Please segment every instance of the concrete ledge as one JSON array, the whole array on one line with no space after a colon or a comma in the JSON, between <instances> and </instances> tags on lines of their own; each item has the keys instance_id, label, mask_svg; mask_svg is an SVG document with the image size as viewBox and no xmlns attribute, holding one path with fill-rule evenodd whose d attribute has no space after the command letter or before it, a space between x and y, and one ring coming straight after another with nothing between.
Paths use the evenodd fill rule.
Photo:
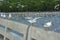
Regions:
<instances>
[{"instance_id":1,"label":"concrete ledge","mask_svg":"<svg viewBox=\"0 0 60 40\"><path fill-rule=\"evenodd\" d=\"M28 26L29 25L27 25L20 23L13 21L0 18L0 24L6 27L14 30L20 33L24 34L25 33Z\"/></svg>"},{"instance_id":2,"label":"concrete ledge","mask_svg":"<svg viewBox=\"0 0 60 40\"><path fill-rule=\"evenodd\" d=\"M38 40L60 40L60 33L58 33L51 31L46 31L42 29L34 27L32 27L30 31L33 31L31 33L31 37Z\"/></svg>"},{"instance_id":3,"label":"concrete ledge","mask_svg":"<svg viewBox=\"0 0 60 40\"><path fill-rule=\"evenodd\" d=\"M42 29L32 26L31 26L29 30L29 35L28 40L32 40L30 39L33 38L37 40L60 40L60 33L58 33L51 31L46 31ZM26 30L28 26L29 25L27 25L13 21L5 19L0 18L0 24L6 26L4 27L10 28L18 32L23 34L24 36L25 38L26 36ZM10 39L11 37L11 40L14 40L14 36L7 32L6 35L4 31L0 30L0 33ZM24 40L25 40L25 39L24 38Z\"/></svg>"}]
</instances>

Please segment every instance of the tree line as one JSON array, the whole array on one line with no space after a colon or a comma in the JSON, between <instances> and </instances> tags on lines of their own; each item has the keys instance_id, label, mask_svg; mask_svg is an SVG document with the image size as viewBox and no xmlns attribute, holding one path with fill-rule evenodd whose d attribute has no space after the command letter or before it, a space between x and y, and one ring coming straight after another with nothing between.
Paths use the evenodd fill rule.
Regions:
<instances>
[{"instance_id":1,"label":"tree line","mask_svg":"<svg viewBox=\"0 0 60 40\"><path fill-rule=\"evenodd\" d=\"M39 11L60 11L60 0L5 0L0 2L0 11L2 11L2 12L27 12L28 11L34 12L35 11L35 12L39 12ZM57 6L56 8L55 7L57 4L59 4L59 6ZM55 8L55 9L54 9Z\"/></svg>"}]
</instances>

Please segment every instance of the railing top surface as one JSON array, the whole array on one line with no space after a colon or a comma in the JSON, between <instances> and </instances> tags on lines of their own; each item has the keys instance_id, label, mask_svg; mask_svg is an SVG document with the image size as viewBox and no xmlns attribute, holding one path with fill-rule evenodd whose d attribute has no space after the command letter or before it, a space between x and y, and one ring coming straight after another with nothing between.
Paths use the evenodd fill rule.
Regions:
<instances>
[{"instance_id":1,"label":"railing top surface","mask_svg":"<svg viewBox=\"0 0 60 40\"><path fill-rule=\"evenodd\" d=\"M0 12L0 15L2 13L9 14L7 13L16 14L32 14L36 13L43 14L60 14L60 12Z\"/></svg>"}]
</instances>

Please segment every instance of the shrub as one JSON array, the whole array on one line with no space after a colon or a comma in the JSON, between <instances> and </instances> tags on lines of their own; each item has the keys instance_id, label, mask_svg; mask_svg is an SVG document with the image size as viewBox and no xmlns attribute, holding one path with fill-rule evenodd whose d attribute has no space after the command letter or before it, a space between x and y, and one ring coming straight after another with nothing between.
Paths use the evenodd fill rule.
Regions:
<instances>
[{"instance_id":1,"label":"shrub","mask_svg":"<svg viewBox=\"0 0 60 40\"><path fill-rule=\"evenodd\" d=\"M56 4L60 4L60 0L59 1L53 0L5 0L2 2L0 2L0 10L4 12L21 12L26 11L24 12L29 11L54 11L54 7ZM60 9L59 8L59 10L60 10Z\"/></svg>"}]
</instances>

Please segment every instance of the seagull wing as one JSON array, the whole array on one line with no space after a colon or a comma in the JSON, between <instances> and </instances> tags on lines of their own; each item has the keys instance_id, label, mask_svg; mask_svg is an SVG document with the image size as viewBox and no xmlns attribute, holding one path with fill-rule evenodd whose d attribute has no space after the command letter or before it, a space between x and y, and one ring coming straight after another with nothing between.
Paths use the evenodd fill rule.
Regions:
<instances>
[{"instance_id":1,"label":"seagull wing","mask_svg":"<svg viewBox=\"0 0 60 40\"><path fill-rule=\"evenodd\" d=\"M33 19L29 20L28 21L28 22L33 23L37 22L35 21L37 20L31 20Z\"/></svg>"},{"instance_id":2,"label":"seagull wing","mask_svg":"<svg viewBox=\"0 0 60 40\"><path fill-rule=\"evenodd\" d=\"M32 20L28 20L28 22L33 23L33 21Z\"/></svg>"},{"instance_id":3,"label":"seagull wing","mask_svg":"<svg viewBox=\"0 0 60 40\"><path fill-rule=\"evenodd\" d=\"M37 17L32 20L36 20L42 17Z\"/></svg>"}]
</instances>

